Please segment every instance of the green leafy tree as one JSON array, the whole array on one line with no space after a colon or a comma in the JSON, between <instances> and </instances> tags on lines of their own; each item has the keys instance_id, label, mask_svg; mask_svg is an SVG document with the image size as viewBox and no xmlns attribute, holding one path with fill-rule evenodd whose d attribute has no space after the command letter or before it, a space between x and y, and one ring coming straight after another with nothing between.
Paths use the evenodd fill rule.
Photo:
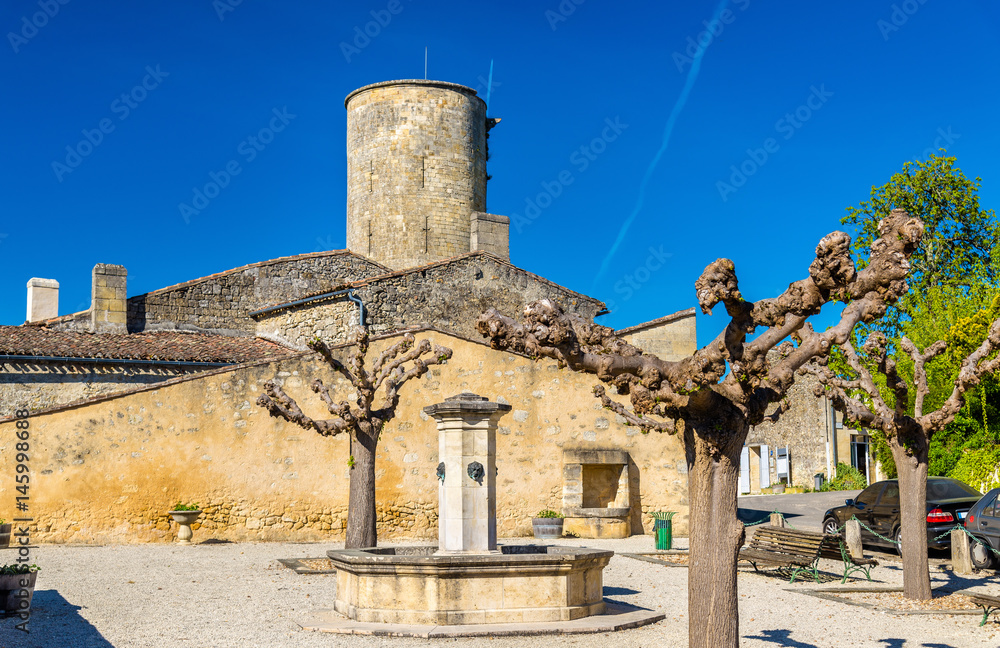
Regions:
<instances>
[{"instance_id":1,"label":"green leafy tree","mask_svg":"<svg viewBox=\"0 0 1000 648\"><path fill-rule=\"evenodd\" d=\"M900 327L913 313L932 287L966 288L976 285L996 285L1000 269L1000 259L993 254L1000 236L994 211L981 209L978 193L981 186L981 177L970 181L956 165L956 158L947 156L932 154L927 161L905 162L901 171L893 175L885 185L872 187L869 200L848 208L842 223L857 227L852 247L860 269L868 265L871 245L878 235L878 223L897 208L920 216L925 226L925 235L910 261L909 292L878 321L870 326L883 332L892 341L901 338Z\"/></svg>"},{"instance_id":2,"label":"green leafy tree","mask_svg":"<svg viewBox=\"0 0 1000 648\"><path fill-rule=\"evenodd\" d=\"M850 208L841 222L857 227L853 248L861 268L869 263L870 245L877 234L877 223L897 207L919 215L925 224L925 235L910 261L909 292L878 321L857 326L851 337L855 347L873 331L882 332L887 338L889 351L894 351L903 335L908 337L921 349L940 339L950 342L948 357L937 358L928 369L928 407L937 408L949 396L960 356L948 334L951 327L979 310L997 295L1000 277L1000 232L994 211L981 208L979 200L980 177L970 181L956 165L956 158L942 153L924 161L908 162L882 186L872 186L870 199ZM951 424L933 439L929 452L930 474L947 475L964 454L990 436L982 420L989 420L998 398L996 381L988 377L979 388L966 394L966 405ZM898 477L893 456L887 441L877 434L872 436L874 456L885 474L891 478ZM851 373L842 353L833 353L830 366L839 376ZM912 380L913 373L908 354L901 354L899 371L906 378ZM893 395L877 372L874 377L883 397L891 403ZM973 337L982 341L986 329ZM912 413L914 397L911 393L909 409ZM967 352L973 347L968 344L962 347Z\"/></svg>"}]
</instances>

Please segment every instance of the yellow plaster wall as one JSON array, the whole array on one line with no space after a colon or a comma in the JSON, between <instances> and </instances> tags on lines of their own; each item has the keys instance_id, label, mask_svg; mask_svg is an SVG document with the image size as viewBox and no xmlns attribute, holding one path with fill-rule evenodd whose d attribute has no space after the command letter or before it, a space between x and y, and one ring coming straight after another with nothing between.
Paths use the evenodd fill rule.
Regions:
<instances>
[{"instance_id":1,"label":"yellow plaster wall","mask_svg":"<svg viewBox=\"0 0 1000 648\"><path fill-rule=\"evenodd\" d=\"M31 514L35 520L34 542L109 543L173 541L177 528L165 513L179 500L199 503L205 511L202 527L195 526L195 540L310 540L342 538L348 498L348 440L343 437L327 438L271 417L254 403L265 380L277 378L311 416L325 413L308 385L315 376L330 381L329 372L308 356L178 380L152 389L78 407L34 415L30 421ZM404 387L397 416L382 433L377 459L377 494L380 537L436 538L438 444L434 423L421 409L465 390L510 403L514 410L501 419L497 445L498 483L498 530L501 536L530 535L530 517L541 509L562 508L562 448L625 449L631 454L633 502L647 531L652 528L649 511L676 510L675 533L687 533L687 476L680 439L664 435L639 433L599 406L591 391L596 378L557 368L554 362L532 360L433 331L418 334L455 350L452 361ZM0 517L14 517L14 422L0 422ZM374 341L368 357L374 357L390 341ZM18 403L3 403L0 415L11 415ZM637 513L632 528L640 532Z\"/></svg>"}]
</instances>

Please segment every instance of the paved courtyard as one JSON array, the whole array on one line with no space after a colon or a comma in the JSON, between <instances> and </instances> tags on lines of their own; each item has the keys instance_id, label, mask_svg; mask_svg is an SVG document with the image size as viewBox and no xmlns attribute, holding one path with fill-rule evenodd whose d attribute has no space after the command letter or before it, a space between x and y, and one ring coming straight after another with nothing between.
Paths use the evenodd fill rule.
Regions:
<instances>
[{"instance_id":1,"label":"paved courtyard","mask_svg":"<svg viewBox=\"0 0 1000 648\"><path fill-rule=\"evenodd\" d=\"M439 642L506 647L553 646L685 646L687 630L686 600L687 569L616 555L605 572L605 598L665 612L666 620L650 626L608 635L439 639L388 638L335 635L301 631L299 623L332 606L335 590L333 575L298 575L276 562L279 558L320 557L335 544L221 543L182 547L173 545L81 546L43 546L36 550L36 559L41 568L28 637L13 629L14 619L0 620L0 648L151 648L155 646L227 647L428 646ZM740 592L742 647L843 648L997 648L1000 644L1000 623L979 627L981 615L901 614L859 607L808 594L818 588L840 588L839 579L818 586L810 580L789 585L786 578L756 574L741 566ZM1000 578L995 571L963 579L935 565L932 572L935 587L968 587L1000 595ZM654 539L645 535L618 541L562 540L558 544L584 544L625 553L650 553ZM873 570L876 588L901 585L900 564L888 563ZM831 576L840 564L825 561L820 567ZM865 581L852 580L846 587L869 586Z\"/></svg>"}]
</instances>

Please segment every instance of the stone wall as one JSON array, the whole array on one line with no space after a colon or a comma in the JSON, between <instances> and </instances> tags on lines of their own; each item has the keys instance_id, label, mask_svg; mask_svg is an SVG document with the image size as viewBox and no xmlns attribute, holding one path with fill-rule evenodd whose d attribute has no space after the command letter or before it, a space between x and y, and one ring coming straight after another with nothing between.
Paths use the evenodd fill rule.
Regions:
<instances>
[{"instance_id":1,"label":"stone wall","mask_svg":"<svg viewBox=\"0 0 1000 648\"><path fill-rule=\"evenodd\" d=\"M430 325L476 339L482 337L475 330L476 319L492 306L510 316L519 318L526 304L544 298L556 300L568 311L574 311L586 318L593 318L605 307L600 301L578 294L526 271L485 254L476 254L448 262L427 266L418 272L400 273L376 279L357 289L356 293L364 302L373 334L386 333L408 327Z\"/></svg>"},{"instance_id":2,"label":"stone wall","mask_svg":"<svg viewBox=\"0 0 1000 648\"><path fill-rule=\"evenodd\" d=\"M345 343L349 341L353 327L358 324L358 306L343 294L297 307L278 311L257 317L256 335L272 340L279 341L300 350L305 350L307 341L317 337L332 345Z\"/></svg>"},{"instance_id":3,"label":"stone wall","mask_svg":"<svg viewBox=\"0 0 1000 648\"><path fill-rule=\"evenodd\" d=\"M307 384L319 376L344 394L347 386L315 363L311 353L284 360L217 370L87 405L38 413L30 417L33 535L40 542L124 543L174 540L176 530L165 513L179 500L199 503L208 514L204 526L195 529L195 540L314 540L342 538L348 498L349 442L343 437L323 437L271 417L254 404L264 381L277 378L309 415L326 414ZM595 378L558 368L554 362L532 360L437 332L419 334L456 351L453 360L404 388L398 415L383 431L377 455L377 499L381 537L434 539L436 532L438 440L435 425L421 408L467 390L513 405L513 411L501 419L497 437L498 489L498 530L501 536L530 535L530 518L541 509L562 507L562 449L621 449L630 453L636 471L632 484L635 515L634 533L653 528L649 511L675 510L675 531L682 535L687 529L686 466L680 440L672 436L640 433L603 409L591 393ZM13 452L0 452L0 474L13 474ZM0 500L13 501L13 482L1 480ZM0 422L0 439L14 439L13 421ZM375 340L369 354L376 355L387 342ZM21 404L4 400L8 415Z\"/></svg>"},{"instance_id":4,"label":"stone wall","mask_svg":"<svg viewBox=\"0 0 1000 648\"><path fill-rule=\"evenodd\" d=\"M604 308L603 303L569 290L486 254L472 254L408 271L382 276L354 286L354 293L364 304L367 322L373 335L386 334L402 329L429 326L454 332L473 339L482 337L474 328L478 317L492 306L513 317L519 317L527 304L538 299L547 298L557 300L568 311L574 311L591 319ZM318 336L329 342L346 342L349 338L350 328L357 323L357 306L342 294L256 316L258 334L302 349L311 337Z\"/></svg>"},{"instance_id":5,"label":"stone wall","mask_svg":"<svg viewBox=\"0 0 1000 648\"><path fill-rule=\"evenodd\" d=\"M796 381L786 396L790 406L775 424L768 423L752 428L747 438L746 445L768 444L769 453L775 455L778 447L788 447L790 455L790 484L812 488L814 484L814 474L827 472L827 441L831 425L831 412L827 400L822 397L816 397L813 392L814 378L810 376L797 376ZM775 456L769 458L771 484L777 483ZM759 483L751 481L751 492L759 491Z\"/></svg>"},{"instance_id":6,"label":"stone wall","mask_svg":"<svg viewBox=\"0 0 1000 648\"><path fill-rule=\"evenodd\" d=\"M696 322L695 310L691 308L655 320L617 331L618 335L631 344L663 360L674 361L693 355L697 349Z\"/></svg>"},{"instance_id":7,"label":"stone wall","mask_svg":"<svg viewBox=\"0 0 1000 648\"><path fill-rule=\"evenodd\" d=\"M248 316L251 311L297 299L303 295L331 289L345 283L386 273L386 269L368 260L349 253L340 251L296 256L251 265L133 297L128 300L128 327L130 332L168 328L180 328L222 333L252 335L257 326Z\"/></svg>"},{"instance_id":8,"label":"stone wall","mask_svg":"<svg viewBox=\"0 0 1000 648\"><path fill-rule=\"evenodd\" d=\"M471 232L470 251L486 251L506 261L510 260L509 241L509 233L510 219L505 216L478 212L474 212L471 216Z\"/></svg>"},{"instance_id":9,"label":"stone wall","mask_svg":"<svg viewBox=\"0 0 1000 648\"><path fill-rule=\"evenodd\" d=\"M486 211L486 106L474 90L457 84L420 80L380 82L354 91L347 97L347 247L395 269L412 267L470 251L470 213Z\"/></svg>"},{"instance_id":10,"label":"stone wall","mask_svg":"<svg viewBox=\"0 0 1000 648\"><path fill-rule=\"evenodd\" d=\"M97 333L107 333L122 334L127 332L126 298L127 294L127 269L121 265L97 264L94 268L92 274L92 306L90 310L90 331Z\"/></svg>"}]
</instances>

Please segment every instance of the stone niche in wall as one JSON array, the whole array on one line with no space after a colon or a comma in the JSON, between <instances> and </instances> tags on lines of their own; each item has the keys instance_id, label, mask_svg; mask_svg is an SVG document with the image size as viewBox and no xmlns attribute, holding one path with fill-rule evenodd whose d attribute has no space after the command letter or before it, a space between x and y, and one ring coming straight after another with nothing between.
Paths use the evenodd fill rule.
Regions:
<instances>
[{"instance_id":1,"label":"stone niche in wall","mask_svg":"<svg viewBox=\"0 0 1000 648\"><path fill-rule=\"evenodd\" d=\"M631 535L630 511L629 452L618 450L588 450L563 450L563 498L564 532L571 533L583 538L623 538Z\"/></svg>"}]
</instances>

